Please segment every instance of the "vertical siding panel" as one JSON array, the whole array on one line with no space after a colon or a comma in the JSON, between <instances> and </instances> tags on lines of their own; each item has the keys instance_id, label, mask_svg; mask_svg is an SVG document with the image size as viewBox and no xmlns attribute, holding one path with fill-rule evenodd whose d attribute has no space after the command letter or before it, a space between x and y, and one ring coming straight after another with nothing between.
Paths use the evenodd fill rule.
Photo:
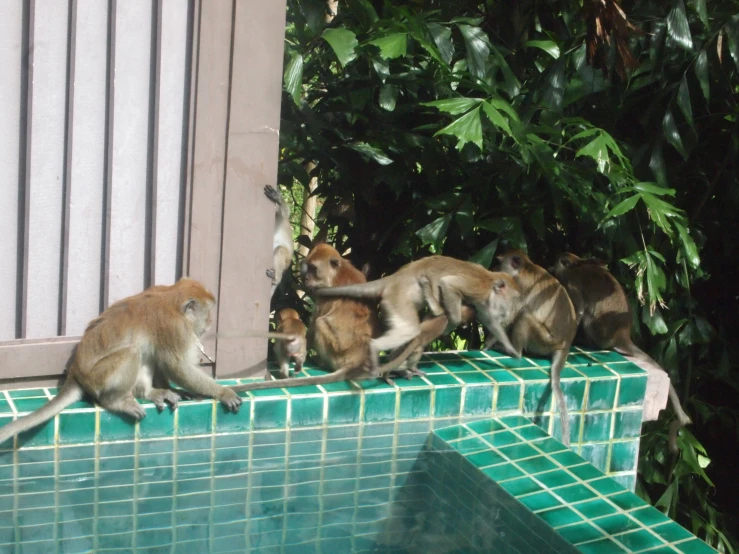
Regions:
<instances>
[{"instance_id":1,"label":"vertical siding panel","mask_svg":"<svg viewBox=\"0 0 739 554\"><path fill-rule=\"evenodd\" d=\"M187 115L185 80L187 65L187 49L189 0L162 0L161 35L161 46L159 70L159 88L158 129L156 148L156 196L155 201L156 221L154 279L155 284L171 284L175 280L178 268L178 235L181 224L180 217L180 200L184 180L182 160L184 143L186 139L183 132Z\"/></svg>"},{"instance_id":2,"label":"vertical siding panel","mask_svg":"<svg viewBox=\"0 0 739 554\"><path fill-rule=\"evenodd\" d=\"M116 3L113 92L113 127L112 134L110 205L108 297L109 303L138 292L144 287L147 226L146 215L148 164L150 97L152 6L151 0L124 0Z\"/></svg>"},{"instance_id":3,"label":"vertical siding panel","mask_svg":"<svg viewBox=\"0 0 739 554\"><path fill-rule=\"evenodd\" d=\"M5 208L0 219L0 291L0 340L14 339L16 330L16 299L18 252L18 197L22 146L19 139L23 123L21 115L22 101L21 97L23 84L22 79L23 6L21 2L0 2L0 123L0 201Z\"/></svg>"},{"instance_id":4,"label":"vertical siding panel","mask_svg":"<svg viewBox=\"0 0 739 554\"><path fill-rule=\"evenodd\" d=\"M27 212L29 218L27 224L28 233L26 277L26 325L25 334L28 339L57 336L60 295L60 272L62 229L62 202L64 182L64 157L67 79L67 39L69 7L68 0L44 0L34 9L32 56L32 95L29 102L31 119L29 127L28 173L29 193Z\"/></svg>"},{"instance_id":5,"label":"vertical siding panel","mask_svg":"<svg viewBox=\"0 0 739 554\"><path fill-rule=\"evenodd\" d=\"M100 303L100 287L104 182L105 178L105 147L107 40L108 3L98 0L77 0L74 94L70 125L71 129L69 236L66 335L77 335L83 332L88 321L99 313Z\"/></svg>"}]
</instances>

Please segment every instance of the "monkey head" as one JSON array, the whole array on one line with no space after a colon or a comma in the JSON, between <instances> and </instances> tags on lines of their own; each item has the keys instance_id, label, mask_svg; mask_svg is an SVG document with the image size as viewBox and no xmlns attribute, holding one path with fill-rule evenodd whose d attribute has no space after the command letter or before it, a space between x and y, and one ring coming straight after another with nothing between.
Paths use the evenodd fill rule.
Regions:
<instances>
[{"instance_id":1,"label":"monkey head","mask_svg":"<svg viewBox=\"0 0 739 554\"><path fill-rule=\"evenodd\" d=\"M548 271L557 277L561 277L564 272L573 264L581 259L577 256L569 252L565 252L558 256L557 260L554 266L548 268Z\"/></svg>"},{"instance_id":2,"label":"monkey head","mask_svg":"<svg viewBox=\"0 0 739 554\"><path fill-rule=\"evenodd\" d=\"M200 336L210 329L212 323L211 310L215 302L215 297L200 282L187 278L182 278L172 286L173 291L177 294L181 308L183 314L191 324L194 332L196 336Z\"/></svg>"},{"instance_id":3,"label":"monkey head","mask_svg":"<svg viewBox=\"0 0 739 554\"><path fill-rule=\"evenodd\" d=\"M499 271L506 273L514 277L518 275L519 272L529 264L531 264L531 259L521 250L515 249L509 251L504 254L496 257L500 263Z\"/></svg>"},{"instance_id":4,"label":"monkey head","mask_svg":"<svg viewBox=\"0 0 739 554\"><path fill-rule=\"evenodd\" d=\"M301 273L305 288L309 291L319 288L335 286L341 284L339 277L347 265L353 267L348 261L344 260L336 249L325 243L317 244L311 251L301 265Z\"/></svg>"}]
</instances>

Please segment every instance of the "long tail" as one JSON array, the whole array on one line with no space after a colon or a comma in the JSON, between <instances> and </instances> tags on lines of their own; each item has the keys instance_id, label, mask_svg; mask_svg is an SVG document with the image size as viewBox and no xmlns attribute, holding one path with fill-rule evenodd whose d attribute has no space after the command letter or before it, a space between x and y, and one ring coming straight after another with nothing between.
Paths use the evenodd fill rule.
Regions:
<instances>
[{"instance_id":1,"label":"long tail","mask_svg":"<svg viewBox=\"0 0 739 554\"><path fill-rule=\"evenodd\" d=\"M404 350L397 356L385 364L379 367L377 372L378 376L382 376L398 368L415 350L423 345L423 342L420 335L417 336L409 342Z\"/></svg>"},{"instance_id":2,"label":"long tail","mask_svg":"<svg viewBox=\"0 0 739 554\"><path fill-rule=\"evenodd\" d=\"M0 444L19 433L37 426L52 418L73 403L83 398L83 391L77 382L68 377L60 393L45 405L37 410L23 417L19 418L0 429Z\"/></svg>"},{"instance_id":3,"label":"long tail","mask_svg":"<svg viewBox=\"0 0 739 554\"><path fill-rule=\"evenodd\" d=\"M277 388L286 388L296 386L303 386L327 384L346 380L349 372L349 368L342 368L334 372L324 375L318 376L296 377L291 378L257 382L229 387L235 392L270 389Z\"/></svg>"},{"instance_id":4,"label":"long tail","mask_svg":"<svg viewBox=\"0 0 739 554\"><path fill-rule=\"evenodd\" d=\"M551 380L553 392L557 400L560 414L562 433L562 441L568 448L570 445L570 430L569 417L565 399L561 386L560 379L561 372L565 364L569 350L569 345L564 348L554 352L552 357L551 376Z\"/></svg>"},{"instance_id":5,"label":"long tail","mask_svg":"<svg viewBox=\"0 0 739 554\"><path fill-rule=\"evenodd\" d=\"M387 284L387 278L383 278L369 282L350 285L318 288L314 291L314 295L327 297L348 296L356 298L376 298L381 296Z\"/></svg>"},{"instance_id":6,"label":"long tail","mask_svg":"<svg viewBox=\"0 0 739 554\"><path fill-rule=\"evenodd\" d=\"M679 429L691 423L691 419L685 412L682 407L677 393L671 381L669 391L669 398L674 412L676 416L676 420L671 423L668 438L668 443L670 450L674 453L678 452L677 440L677 436ZM621 345L613 347L618 352L636 358L664 371L662 367L646 353L639 348L629 339Z\"/></svg>"}]
</instances>

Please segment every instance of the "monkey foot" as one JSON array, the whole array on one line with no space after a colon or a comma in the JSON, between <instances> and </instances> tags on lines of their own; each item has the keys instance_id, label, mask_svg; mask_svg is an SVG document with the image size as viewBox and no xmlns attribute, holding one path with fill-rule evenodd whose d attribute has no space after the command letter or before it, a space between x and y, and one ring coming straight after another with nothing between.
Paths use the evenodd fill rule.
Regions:
<instances>
[{"instance_id":1,"label":"monkey foot","mask_svg":"<svg viewBox=\"0 0 739 554\"><path fill-rule=\"evenodd\" d=\"M275 188L270 185L265 185L264 192L268 199L278 204L281 200L279 193Z\"/></svg>"},{"instance_id":2,"label":"monkey foot","mask_svg":"<svg viewBox=\"0 0 739 554\"><path fill-rule=\"evenodd\" d=\"M242 400L235 392L225 387L220 396L219 400L223 403L227 410L236 413L238 413L240 405L242 404Z\"/></svg>"},{"instance_id":3,"label":"monkey foot","mask_svg":"<svg viewBox=\"0 0 739 554\"><path fill-rule=\"evenodd\" d=\"M267 277L268 277L273 280L274 280L276 274L274 269L272 268L270 268L265 271Z\"/></svg>"},{"instance_id":4,"label":"monkey foot","mask_svg":"<svg viewBox=\"0 0 739 554\"><path fill-rule=\"evenodd\" d=\"M417 368L413 368L411 369L407 369L406 368L404 377L408 380L412 379L414 376L421 377L425 376L426 375L424 371L420 370Z\"/></svg>"},{"instance_id":5,"label":"monkey foot","mask_svg":"<svg viewBox=\"0 0 739 554\"><path fill-rule=\"evenodd\" d=\"M391 386L394 386L395 384L394 380L388 375L390 374L385 374L380 377L382 381Z\"/></svg>"},{"instance_id":6,"label":"monkey foot","mask_svg":"<svg viewBox=\"0 0 739 554\"><path fill-rule=\"evenodd\" d=\"M165 409L167 403L171 406L173 410L177 408L178 403L181 398L179 395L171 390L163 389L154 389L147 397L147 399L153 402L160 413Z\"/></svg>"}]
</instances>

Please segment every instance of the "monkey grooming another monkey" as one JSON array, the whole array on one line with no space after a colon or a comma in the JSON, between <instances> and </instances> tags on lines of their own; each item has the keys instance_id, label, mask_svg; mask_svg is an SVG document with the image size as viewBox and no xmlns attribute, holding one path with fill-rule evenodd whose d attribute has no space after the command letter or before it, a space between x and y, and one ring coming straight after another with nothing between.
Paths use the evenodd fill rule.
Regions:
<instances>
[{"instance_id":1,"label":"monkey grooming another monkey","mask_svg":"<svg viewBox=\"0 0 739 554\"><path fill-rule=\"evenodd\" d=\"M463 302L473 306L481 323L511 353L514 349L501 324L501 320L508 320L511 310L515 311L512 295L507 292L516 288L513 281L503 274L488 271L479 265L443 256L430 256L405 265L392 275L365 284L316 289L316 294L323 297L381 298L381 308L388 327L387 331L381 336L372 340L370 344L370 358L373 375L378 375L379 369L378 357L381 351L394 349L417 337L421 333L419 311L427 303L435 316L445 312L448 318L447 331L461 324L461 307ZM436 300L437 293L441 301Z\"/></svg>"},{"instance_id":2,"label":"monkey grooming another monkey","mask_svg":"<svg viewBox=\"0 0 739 554\"><path fill-rule=\"evenodd\" d=\"M514 277L522 296L522 307L510 326L510 335L518 358L524 350L533 355L551 356L552 360L550 377L553 391L559 407L562 431L562 441L566 446L570 446L570 429L568 412L560 381L560 376L576 333L577 327L576 313L569 296L561 284L543 268L533 263L522 250L513 250L497 257L501 264L501 270Z\"/></svg>"},{"instance_id":3,"label":"monkey grooming another monkey","mask_svg":"<svg viewBox=\"0 0 739 554\"><path fill-rule=\"evenodd\" d=\"M281 281L285 270L290 267L294 250L294 246L290 221L290 210L279 191L270 185L264 186L264 192L268 199L275 203L275 229L273 241L273 263L274 267L267 270L265 274L272 279L271 295L273 295L277 287Z\"/></svg>"},{"instance_id":4,"label":"monkey grooming another monkey","mask_svg":"<svg viewBox=\"0 0 739 554\"><path fill-rule=\"evenodd\" d=\"M622 287L601 260L582 259L572 253L563 253L557 260L552 272L564 285L574 303L585 341L589 345L603 349L612 349L622 354L634 357L658 368L660 367L651 357L636 346L631 339L631 310ZM674 387L670 382L669 397L677 419L671 423L668 442L671 452L677 452L677 434L680 428L692 422L684 411Z\"/></svg>"},{"instance_id":5,"label":"monkey grooming another monkey","mask_svg":"<svg viewBox=\"0 0 739 554\"><path fill-rule=\"evenodd\" d=\"M167 387L171 381L191 392L219 399L229 411L237 412L242 401L233 391L218 384L198 367L200 347L199 337L211 326L210 311L215 302L214 296L198 281L184 278L171 286L157 286L114 303L88 325L73 357L65 383L56 397L35 412L14 421L0 429L0 443L17 434L45 422L87 394L108 411L124 414L140 421L147 414L136 398L151 400L161 412L168 403L175 409L181 397Z\"/></svg>"}]
</instances>

